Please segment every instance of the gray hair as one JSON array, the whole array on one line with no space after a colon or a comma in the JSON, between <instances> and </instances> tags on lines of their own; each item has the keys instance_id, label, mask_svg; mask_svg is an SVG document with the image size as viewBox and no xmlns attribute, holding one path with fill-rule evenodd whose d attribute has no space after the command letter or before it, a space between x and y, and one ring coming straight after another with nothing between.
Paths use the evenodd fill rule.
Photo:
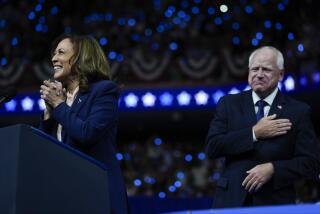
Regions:
<instances>
[{"instance_id":1,"label":"gray hair","mask_svg":"<svg viewBox=\"0 0 320 214\"><path fill-rule=\"evenodd\" d=\"M264 49L268 49L272 51L276 54L276 58L277 58L276 62L278 69L283 70L284 68L284 58L282 53L276 48L272 46L263 46L255 50L250 54L249 58L249 62L248 66L250 67L252 63L252 60L254 56L257 52L262 50Z\"/></svg>"}]
</instances>

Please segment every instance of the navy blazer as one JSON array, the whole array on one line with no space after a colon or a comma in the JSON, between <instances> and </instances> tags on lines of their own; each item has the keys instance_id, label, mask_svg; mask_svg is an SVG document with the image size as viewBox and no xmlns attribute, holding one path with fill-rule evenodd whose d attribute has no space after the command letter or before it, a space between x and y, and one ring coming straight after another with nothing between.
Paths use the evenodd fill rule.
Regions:
<instances>
[{"instance_id":1,"label":"navy blazer","mask_svg":"<svg viewBox=\"0 0 320 214\"><path fill-rule=\"evenodd\" d=\"M62 141L67 144L106 164L108 172L108 179L112 213L126 213L128 212L126 191L120 167L115 155L116 139L118 115L118 97L119 93L116 84L110 81L103 80L92 84L88 90L84 92L79 92L70 108L66 103L62 103L53 109L50 120L41 120L40 129L56 137L58 123L62 124Z\"/></svg>"},{"instance_id":2,"label":"navy blazer","mask_svg":"<svg viewBox=\"0 0 320 214\"><path fill-rule=\"evenodd\" d=\"M253 140L252 127L257 123L252 96L252 90L233 95L228 95L221 98L217 106L215 116L211 123L206 141L206 149L207 153L210 158L225 157L225 169L223 174L217 183L216 195L214 199L214 207L236 207L243 206L247 194L252 194L253 205L265 205L286 204L295 203L295 198L294 181L301 178L316 178L316 174L319 169L319 157L317 141L310 118L310 108L305 104L288 97L284 95L279 91L276 96L269 111L269 115L276 114L278 119L283 118L289 119L292 124L292 128L287 134L255 142ZM241 185L247 174L246 171L259 164L272 162L274 167L274 173L271 179L259 190L255 193L248 193Z\"/></svg>"}]
</instances>

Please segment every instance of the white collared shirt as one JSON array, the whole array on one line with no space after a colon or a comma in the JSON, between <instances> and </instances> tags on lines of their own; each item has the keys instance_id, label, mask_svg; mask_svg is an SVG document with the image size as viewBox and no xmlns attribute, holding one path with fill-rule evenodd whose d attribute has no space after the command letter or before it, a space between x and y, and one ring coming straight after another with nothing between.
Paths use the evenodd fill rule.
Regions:
<instances>
[{"instance_id":1,"label":"white collared shirt","mask_svg":"<svg viewBox=\"0 0 320 214\"><path fill-rule=\"evenodd\" d=\"M66 103L67 105L71 107L71 106L73 103L75 99L76 95L77 94L79 90L79 86L77 86L72 94L68 92L67 91L66 97L67 95ZM62 135L61 137L62 128L61 124L58 124L57 133L57 138L61 143L62 141Z\"/></svg>"},{"instance_id":2,"label":"white collared shirt","mask_svg":"<svg viewBox=\"0 0 320 214\"><path fill-rule=\"evenodd\" d=\"M267 116L270 110L272 104L275 98L278 91L278 88L276 88L272 93L265 98L263 100L269 104L264 107L264 116ZM252 90L252 95L253 103L255 108L255 112L256 114L258 110L258 106L255 105L260 99L261 101L261 98L253 91Z\"/></svg>"},{"instance_id":3,"label":"white collared shirt","mask_svg":"<svg viewBox=\"0 0 320 214\"><path fill-rule=\"evenodd\" d=\"M267 116L270 110L272 104L276 96L279 89L277 87L271 94L266 97L267 98L261 99L263 100L269 104L264 107L264 116ZM252 97L255 110L255 113L259 112L258 111L258 106L255 105L261 98L252 90ZM253 128L252 129L253 139L255 143L257 140L256 136L253 129Z\"/></svg>"}]
</instances>

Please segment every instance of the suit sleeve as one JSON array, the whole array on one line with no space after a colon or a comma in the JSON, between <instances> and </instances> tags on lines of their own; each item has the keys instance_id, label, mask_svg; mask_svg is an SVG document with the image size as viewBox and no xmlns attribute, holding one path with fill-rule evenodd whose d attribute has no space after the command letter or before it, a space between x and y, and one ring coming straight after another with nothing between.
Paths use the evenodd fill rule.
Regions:
<instances>
[{"instance_id":1,"label":"suit sleeve","mask_svg":"<svg viewBox=\"0 0 320 214\"><path fill-rule=\"evenodd\" d=\"M107 83L109 84L104 84L91 92L89 93L96 93L95 98L93 102L87 105L91 105L89 116L84 120L78 117L71 109L66 103L62 103L54 109L52 115L63 127L70 137L74 139L81 144L86 145L94 143L98 141L106 134L108 129L113 126L117 121L117 90L116 85L112 83Z\"/></svg>"},{"instance_id":2,"label":"suit sleeve","mask_svg":"<svg viewBox=\"0 0 320 214\"><path fill-rule=\"evenodd\" d=\"M51 134L52 130L54 130L55 123L54 119L51 118L47 120L44 120L43 117L44 117L42 113L40 120L39 129L47 133L47 134Z\"/></svg>"},{"instance_id":3,"label":"suit sleeve","mask_svg":"<svg viewBox=\"0 0 320 214\"><path fill-rule=\"evenodd\" d=\"M281 160L273 162L274 168L274 182L275 188L280 188L298 179L304 178L308 178L313 179L317 177L319 172L319 158L320 154L319 147L312 124L310 117L310 108L308 107L301 115L300 119L297 123L296 138L295 145L295 150L294 157L289 160Z\"/></svg>"},{"instance_id":4,"label":"suit sleeve","mask_svg":"<svg viewBox=\"0 0 320 214\"><path fill-rule=\"evenodd\" d=\"M236 119L237 115L231 115L228 111L228 107L230 104L225 96L220 100L216 108L215 114L210 126L206 140L206 152L210 158L218 158L231 155L236 155L242 153L247 152L253 149L253 144L252 127L245 127L241 129L237 130L229 130L229 123L235 119ZM238 105L236 102L234 105Z\"/></svg>"}]
</instances>

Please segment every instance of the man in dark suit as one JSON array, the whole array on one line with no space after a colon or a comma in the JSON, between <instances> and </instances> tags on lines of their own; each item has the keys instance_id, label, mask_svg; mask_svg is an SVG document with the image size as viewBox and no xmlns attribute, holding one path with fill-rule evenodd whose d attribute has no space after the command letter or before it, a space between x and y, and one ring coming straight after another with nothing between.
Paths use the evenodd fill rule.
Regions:
<instances>
[{"instance_id":1,"label":"man in dark suit","mask_svg":"<svg viewBox=\"0 0 320 214\"><path fill-rule=\"evenodd\" d=\"M280 92L277 86L279 81L283 80L284 70L284 59L280 51L273 47L265 46L254 51L249 58L249 69L248 82L252 89L235 95L228 95L221 98L217 106L215 116L211 123L206 142L206 150L210 158L225 157L225 169L222 177L218 180L216 194L214 201L214 208L266 205L287 204L295 203L294 181L303 178L315 178L319 169L319 152L316 138L310 118L310 109L308 105L288 97Z\"/></svg>"}]
</instances>

